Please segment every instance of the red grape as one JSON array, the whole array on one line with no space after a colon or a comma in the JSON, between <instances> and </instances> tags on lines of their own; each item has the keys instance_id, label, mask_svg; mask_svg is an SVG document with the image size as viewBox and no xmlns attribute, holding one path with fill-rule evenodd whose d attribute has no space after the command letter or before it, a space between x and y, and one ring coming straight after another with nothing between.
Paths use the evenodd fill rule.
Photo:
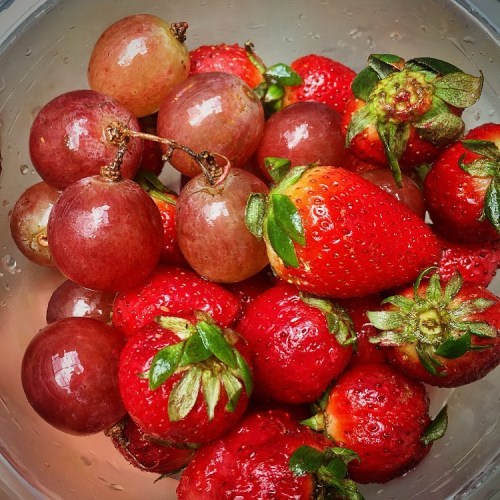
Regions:
<instances>
[{"instance_id":1,"label":"red grape","mask_svg":"<svg viewBox=\"0 0 500 500\"><path fill-rule=\"evenodd\" d=\"M261 103L249 86L239 78L228 73L210 72L192 76L174 88L161 105L158 115L157 131L161 137L172 139L190 148L198 153L206 150L225 156L233 167L239 167L247 161L255 150L260 140L264 125L264 115ZM169 162L184 175L192 177L200 172L200 167L191 157L180 151L174 151ZM164 151L168 152L169 148L164 145Z\"/></svg>"},{"instance_id":2,"label":"red grape","mask_svg":"<svg viewBox=\"0 0 500 500\"><path fill-rule=\"evenodd\" d=\"M103 431L120 420L126 413L120 397L118 386L118 359L125 342L124 338L118 331L103 323L89 318L67 318L51 324L42 329L31 341L24 354L21 371L23 388L28 401L38 414L47 422L60 430L73 434L89 434Z\"/></svg>"},{"instance_id":3,"label":"red grape","mask_svg":"<svg viewBox=\"0 0 500 500\"><path fill-rule=\"evenodd\" d=\"M110 26L103 32L93 48L88 67L88 79L91 88L111 96L121 103L137 117L145 116L158 111L161 102L173 86L187 78L189 71L189 54L182 41L187 24L181 23L170 25L160 18L149 14L140 14L123 18Z\"/></svg>"},{"instance_id":4,"label":"red grape","mask_svg":"<svg viewBox=\"0 0 500 500\"><path fill-rule=\"evenodd\" d=\"M161 217L157 207L145 191L136 183L128 179L112 181L102 176L91 176L74 183L64 191L51 212L48 227L48 236L54 261L59 269L66 277L87 288L114 292L129 288L142 282L154 269L159 259L163 241L163 229Z\"/></svg>"},{"instance_id":5,"label":"red grape","mask_svg":"<svg viewBox=\"0 0 500 500\"><path fill-rule=\"evenodd\" d=\"M115 294L111 292L103 292L84 288L70 280L66 280L53 292L48 303L46 315L47 323L52 323L60 319L71 317L89 317L107 323L111 321L111 315Z\"/></svg>"},{"instance_id":6,"label":"red grape","mask_svg":"<svg viewBox=\"0 0 500 500\"><path fill-rule=\"evenodd\" d=\"M98 174L103 166L113 160L117 152L117 146L107 140L106 130L110 123L117 121L126 124L131 130L139 130L139 124L127 109L109 97L91 90L76 90L58 96L45 105L38 113L31 127L29 140L30 156L36 170L46 183L61 190L78 180L85 177ZM138 170L143 150L143 140L131 138L121 166L121 175L126 178L133 178Z\"/></svg>"},{"instance_id":7,"label":"red grape","mask_svg":"<svg viewBox=\"0 0 500 500\"><path fill-rule=\"evenodd\" d=\"M47 225L50 213L60 194L56 189L51 187L43 181L31 186L23 192L16 202L10 215L10 230L13 239L20 251L30 260L36 263L44 266L51 267L55 265L53 261L48 243L47 232Z\"/></svg>"},{"instance_id":8,"label":"red grape","mask_svg":"<svg viewBox=\"0 0 500 500\"><path fill-rule=\"evenodd\" d=\"M256 152L257 163L268 180L272 180L265 163L265 157L278 157L290 160L291 166L304 165L311 163L317 163L323 165L331 165L342 166L349 154L345 148L340 125L340 115L326 104L314 102L300 102L282 109L271 116L265 124L263 135Z\"/></svg>"},{"instance_id":9,"label":"red grape","mask_svg":"<svg viewBox=\"0 0 500 500\"><path fill-rule=\"evenodd\" d=\"M237 282L254 275L266 266L268 262L264 241L255 237L248 229L245 222L245 211L248 198L251 193L267 193L267 185L248 171L232 168L221 185L210 187L202 173L189 181L180 192L176 207L176 223L178 244L184 256L193 269L207 279L218 282Z\"/></svg>"}]
</instances>

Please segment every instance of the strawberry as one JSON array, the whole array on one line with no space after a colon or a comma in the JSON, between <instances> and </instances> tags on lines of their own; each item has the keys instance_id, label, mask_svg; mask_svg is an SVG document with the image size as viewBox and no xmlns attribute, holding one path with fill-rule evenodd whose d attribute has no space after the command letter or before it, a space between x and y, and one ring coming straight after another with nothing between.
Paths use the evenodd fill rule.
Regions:
<instances>
[{"instance_id":1,"label":"strawberry","mask_svg":"<svg viewBox=\"0 0 500 500\"><path fill-rule=\"evenodd\" d=\"M219 438L235 424L245 411L252 388L252 375L248 360L249 354L243 340L231 330L223 330L205 313L197 312L191 320L169 316L160 316L155 323L147 324L140 333L129 338L121 354L119 364L119 384L121 397L130 416L145 434L158 438L172 445L200 445Z\"/></svg>"},{"instance_id":2,"label":"strawberry","mask_svg":"<svg viewBox=\"0 0 500 500\"><path fill-rule=\"evenodd\" d=\"M438 272L440 276L444 281L448 281L456 271L459 271L464 281L486 287L492 282L497 270L500 266L500 241L483 244L450 242L441 238L443 249L441 257L438 264Z\"/></svg>"},{"instance_id":3,"label":"strawberry","mask_svg":"<svg viewBox=\"0 0 500 500\"><path fill-rule=\"evenodd\" d=\"M424 196L429 214L435 226L436 231L451 240L478 243L500 239L500 124L488 123L476 127L467 134L464 141L454 143L441 154L425 177L424 184Z\"/></svg>"},{"instance_id":4,"label":"strawberry","mask_svg":"<svg viewBox=\"0 0 500 500\"><path fill-rule=\"evenodd\" d=\"M164 164L163 153L160 145L157 141L149 140L144 141L144 148L140 164L140 169L152 172L154 175L159 176L163 170ZM141 131L150 134L156 134L157 114L154 114L139 118L139 122Z\"/></svg>"},{"instance_id":5,"label":"strawberry","mask_svg":"<svg viewBox=\"0 0 500 500\"><path fill-rule=\"evenodd\" d=\"M442 148L461 137L465 126L459 115L463 109L475 103L481 95L483 78L466 74L451 64L428 57L416 58L407 61L392 54L373 54L368 59L368 66L358 74L352 84L353 97L346 107L343 118L343 128L347 147L362 160L384 166L389 166L398 185L400 181L401 167L413 167L433 160Z\"/></svg>"},{"instance_id":6,"label":"strawberry","mask_svg":"<svg viewBox=\"0 0 500 500\"><path fill-rule=\"evenodd\" d=\"M299 293L297 288L288 284L281 284L271 288L256 298L243 315L237 326L237 331L246 339L253 354L252 360L254 368L256 394L264 398L269 398L290 403L311 403L318 399L331 381L344 370L352 355L352 345L355 340L354 333L350 319L340 306L327 300Z\"/></svg>"},{"instance_id":7,"label":"strawberry","mask_svg":"<svg viewBox=\"0 0 500 500\"><path fill-rule=\"evenodd\" d=\"M387 193L358 175L342 168L313 165L293 168L277 187L271 191L267 200L258 195L250 198L247 213L247 223L255 235L262 234L266 241L270 263L279 277L295 285L302 291L322 297L359 297L405 284L415 279L421 269L437 261L440 249L437 239L423 220Z\"/></svg>"},{"instance_id":8,"label":"strawberry","mask_svg":"<svg viewBox=\"0 0 500 500\"><path fill-rule=\"evenodd\" d=\"M134 421L127 416L122 421L105 431L105 433L112 441L115 447L130 464L144 471L161 474L170 474L177 472L185 467L193 457L195 450L189 446L181 447L176 447L165 443L160 440L147 435L136 425Z\"/></svg>"},{"instance_id":9,"label":"strawberry","mask_svg":"<svg viewBox=\"0 0 500 500\"><path fill-rule=\"evenodd\" d=\"M190 51L190 76L205 72L220 71L230 73L244 80L251 88L255 88L265 79L259 70L251 61L247 55L246 49L237 44L230 45L222 43L215 45L202 45ZM253 56L260 60L257 55Z\"/></svg>"},{"instance_id":10,"label":"strawberry","mask_svg":"<svg viewBox=\"0 0 500 500\"><path fill-rule=\"evenodd\" d=\"M432 441L442 436L445 432L447 420L445 409L432 424L428 414L429 406L429 399L423 384L410 378L385 363L364 363L355 365L344 372L322 401L322 409L315 415L303 423L316 430L322 430L337 446L349 448L359 456L359 461L351 461L348 466L349 477L360 483L384 483L401 475L416 466L429 452Z\"/></svg>"},{"instance_id":11,"label":"strawberry","mask_svg":"<svg viewBox=\"0 0 500 500\"><path fill-rule=\"evenodd\" d=\"M346 467L345 463L356 459L356 455L347 450L332 448L330 442L321 435L295 422L288 413L282 410L269 410L249 414L228 434L219 441L201 448L182 474L177 490L177 499L182 500L216 500L241 498L256 499L280 498L284 499L339 498L358 500L363 498L352 481L345 478Z\"/></svg>"},{"instance_id":12,"label":"strawberry","mask_svg":"<svg viewBox=\"0 0 500 500\"><path fill-rule=\"evenodd\" d=\"M356 333L356 348L351 359L350 364L358 363L385 362L385 354L384 349L370 341L371 338L377 336L378 332L375 327L371 324L367 316L367 311L375 309L380 305L381 296L375 295L369 295L364 297L347 299L339 299L338 302L347 313L351 319Z\"/></svg>"},{"instance_id":13,"label":"strawberry","mask_svg":"<svg viewBox=\"0 0 500 500\"><path fill-rule=\"evenodd\" d=\"M159 266L143 284L118 294L114 301L112 318L113 326L120 330L127 336L133 335L140 331L144 326L154 321L157 316L168 314L177 316L190 317L198 310L210 314L219 325L223 327L230 326L239 314L239 301L235 296L221 286L205 280L192 271L171 266Z\"/></svg>"},{"instance_id":14,"label":"strawberry","mask_svg":"<svg viewBox=\"0 0 500 500\"><path fill-rule=\"evenodd\" d=\"M352 97L351 85L356 75L355 71L341 63L325 56L313 54L309 54L301 57L292 62L290 66L302 79L302 84L292 87L287 87L283 101L284 107L300 101L311 101L320 102L328 105L336 111L342 113L348 100Z\"/></svg>"},{"instance_id":15,"label":"strawberry","mask_svg":"<svg viewBox=\"0 0 500 500\"><path fill-rule=\"evenodd\" d=\"M497 333L500 326L500 300L493 293L482 287L471 283L464 283L460 274L456 273L443 285L438 273L433 273L428 281L423 280L436 268L430 268L423 271L413 286L402 291L400 295L388 297L384 301L386 308L381 311L371 311L367 313L371 323L383 333L372 339L388 349L387 358L389 362L409 375L429 384L444 387L455 387L467 384L482 378L500 363L500 338Z\"/></svg>"}]
</instances>

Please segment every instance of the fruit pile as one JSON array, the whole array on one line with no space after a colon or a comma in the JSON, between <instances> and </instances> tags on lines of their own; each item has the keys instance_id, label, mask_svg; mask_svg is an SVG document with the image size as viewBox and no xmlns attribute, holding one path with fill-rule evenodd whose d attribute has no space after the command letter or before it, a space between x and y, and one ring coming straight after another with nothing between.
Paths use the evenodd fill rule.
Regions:
<instances>
[{"instance_id":1,"label":"fruit pile","mask_svg":"<svg viewBox=\"0 0 500 500\"><path fill-rule=\"evenodd\" d=\"M53 292L47 307L47 326L38 332L27 347L21 367L22 384L29 403L42 418L62 431L79 435L104 432L133 466L162 476L182 471L176 495L181 499L256 498L363 498L356 484L389 482L417 465L447 429L447 407L431 418L427 386L456 387L481 379L500 363L500 299L488 289L500 261L500 124L486 123L466 131L461 112L481 99L482 77L466 74L452 64L426 56L407 60L391 54L373 54L359 73L327 57L311 54L287 64L266 65L251 43L186 48L187 22L170 24L152 15L133 15L114 23L97 39L88 64L89 89L79 89L57 96L41 108L30 127L29 157L42 180L22 193L9 216L12 236L23 255L40 265L55 267L68 279ZM181 192L172 192L160 179L174 168L181 177Z\"/></svg>"}]
</instances>

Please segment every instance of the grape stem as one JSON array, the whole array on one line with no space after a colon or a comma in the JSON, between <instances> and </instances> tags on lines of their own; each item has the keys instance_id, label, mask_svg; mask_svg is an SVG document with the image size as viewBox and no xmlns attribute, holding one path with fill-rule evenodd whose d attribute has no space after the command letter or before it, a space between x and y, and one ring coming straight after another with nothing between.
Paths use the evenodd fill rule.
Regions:
<instances>
[{"instance_id":1,"label":"grape stem","mask_svg":"<svg viewBox=\"0 0 500 500\"><path fill-rule=\"evenodd\" d=\"M119 122L112 122L106 129L107 139L112 143L118 145L119 149L117 154L117 158L123 145L125 145L125 150L129 138L132 137L158 142L167 146L168 150L163 156L164 161L169 161L175 150L180 150L192 157L200 167L210 186L217 187L226 177L230 168L230 161L223 155L206 151L197 153L190 148L171 139L164 138L151 134L133 130ZM220 158L223 162L223 166L218 165L216 157ZM114 163L118 160L115 156ZM123 153L119 161L123 158Z\"/></svg>"}]
</instances>

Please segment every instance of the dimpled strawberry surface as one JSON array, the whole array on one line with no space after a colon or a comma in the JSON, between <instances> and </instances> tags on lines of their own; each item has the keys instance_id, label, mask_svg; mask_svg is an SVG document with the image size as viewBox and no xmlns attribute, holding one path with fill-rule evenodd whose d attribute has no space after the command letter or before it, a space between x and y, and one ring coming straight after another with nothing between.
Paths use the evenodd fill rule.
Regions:
<instances>
[{"instance_id":1,"label":"dimpled strawberry surface","mask_svg":"<svg viewBox=\"0 0 500 500\"><path fill-rule=\"evenodd\" d=\"M292 61L270 62L249 42L225 39L217 45L189 33L189 18L174 24L155 16L131 15L109 27L97 40L88 64L88 90L75 89L38 106L28 144L35 169L43 181L21 195L11 215L11 237L26 259L60 273L62 285L54 288L46 308L47 327L32 334L19 373L28 403L44 421L69 434L103 434L117 449L117 458L146 473L160 488L165 474L179 473L178 498L320 498L363 499L361 483L388 483L433 457L430 451L455 416L443 405L434 408L430 386L461 388L484 377L500 364L499 298L487 288L499 267L500 219L500 124L488 123L468 132L461 113L480 100L483 79L429 54L407 59L394 54L372 54L354 70L333 58L313 53ZM126 60L120 48L141 39L144 53ZM454 215L454 206L470 205L466 224ZM179 189L171 190L169 179L182 177ZM76 141L78 123L86 140Z\"/></svg>"}]
</instances>

